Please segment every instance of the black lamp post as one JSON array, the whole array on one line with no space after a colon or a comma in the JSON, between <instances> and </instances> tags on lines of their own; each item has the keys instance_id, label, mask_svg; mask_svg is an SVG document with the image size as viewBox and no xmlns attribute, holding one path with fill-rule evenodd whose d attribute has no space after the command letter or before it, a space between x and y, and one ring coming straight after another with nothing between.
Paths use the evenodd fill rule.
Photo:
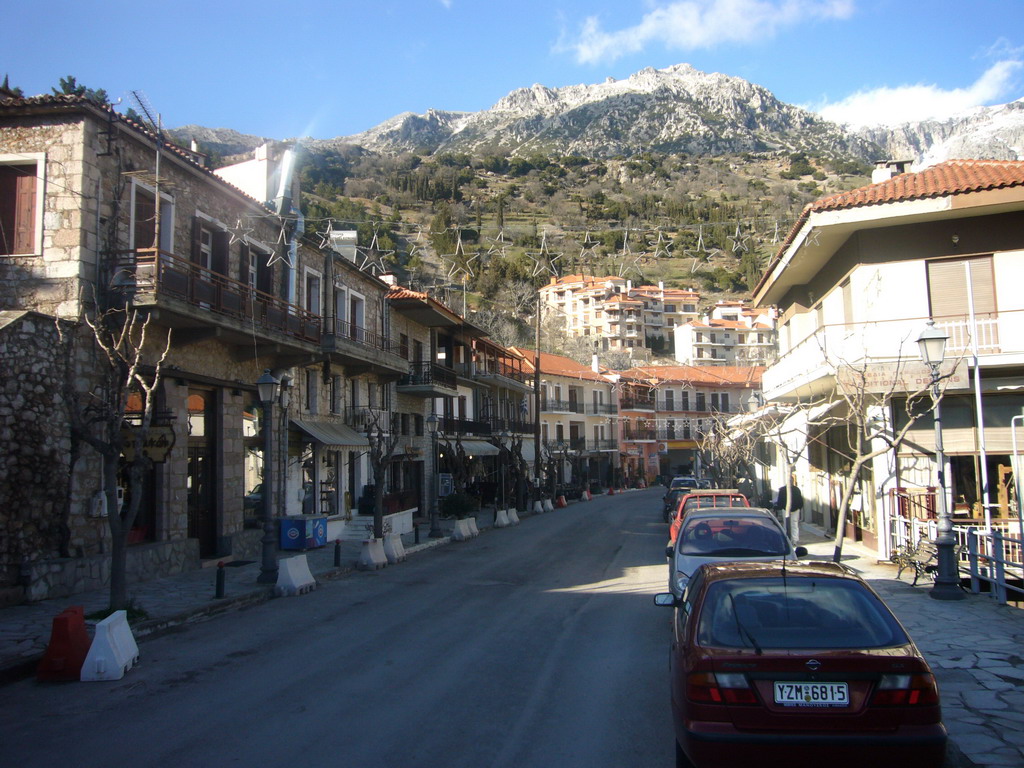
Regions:
<instances>
[{"instance_id":1,"label":"black lamp post","mask_svg":"<svg viewBox=\"0 0 1024 768\"><path fill-rule=\"evenodd\" d=\"M274 474L273 448L274 444L273 433L273 407L277 396L280 383L267 368L257 381L258 396L263 406L263 423L264 451L262 494L263 513L262 562L260 572L257 579L257 583L277 583L278 571L273 510Z\"/></svg>"},{"instance_id":2,"label":"black lamp post","mask_svg":"<svg viewBox=\"0 0 1024 768\"><path fill-rule=\"evenodd\" d=\"M499 479L501 486L501 501L502 509L507 509L506 496L506 444L510 438L509 432L503 429L499 434L499 460L500 466Z\"/></svg>"},{"instance_id":3,"label":"black lamp post","mask_svg":"<svg viewBox=\"0 0 1024 768\"><path fill-rule=\"evenodd\" d=\"M931 392L933 400L933 415L935 427L935 448L937 468L938 518L936 543L937 555L937 567L935 584L929 593L930 597L941 600L960 600L965 596L960 588L959 569L955 552L955 539L950 512L946 496L945 479L945 460L942 435L940 405L939 368L944 358L945 346L948 337L939 329L935 328L933 320L929 320L926 327L917 340L922 361L929 366L931 373Z\"/></svg>"},{"instance_id":4,"label":"black lamp post","mask_svg":"<svg viewBox=\"0 0 1024 768\"><path fill-rule=\"evenodd\" d=\"M434 539L444 537L439 523L438 500L439 466L437 444L438 418L433 410L426 420L427 426L431 437L432 473L430 500L430 529L427 537Z\"/></svg>"}]
</instances>

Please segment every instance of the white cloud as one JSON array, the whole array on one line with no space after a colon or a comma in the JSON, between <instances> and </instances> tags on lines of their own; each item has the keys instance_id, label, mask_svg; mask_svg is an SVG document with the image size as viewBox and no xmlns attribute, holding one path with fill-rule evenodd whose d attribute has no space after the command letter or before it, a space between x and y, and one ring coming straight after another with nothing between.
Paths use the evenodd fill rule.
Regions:
<instances>
[{"instance_id":1,"label":"white cloud","mask_svg":"<svg viewBox=\"0 0 1024 768\"><path fill-rule=\"evenodd\" d=\"M692 50L713 47L721 43L751 42L773 36L778 29L815 19L846 19L853 13L854 0L684 0L660 4L643 16L638 25L611 32L604 31L598 18L593 16L584 21L578 38L559 47L573 51L578 62L588 64L613 61L625 55L639 52L652 43L660 43L671 49Z\"/></svg>"},{"instance_id":2,"label":"white cloud","mask_svg":"<svg viewBox=\"0 0 1024 768\"><path fill-rule=\"evenodd\" d=\"M1013 89L1018 82L1017 74L1024 65L1024 61L1008 60L995 63L974 83L966 88L945 90L936 85L920 84L860 91L840 101L809 108L831 121L856 127L879 125L891 126L930 119L946 119L976 107L1016 98Z\"/></svg>"}]
</instances>

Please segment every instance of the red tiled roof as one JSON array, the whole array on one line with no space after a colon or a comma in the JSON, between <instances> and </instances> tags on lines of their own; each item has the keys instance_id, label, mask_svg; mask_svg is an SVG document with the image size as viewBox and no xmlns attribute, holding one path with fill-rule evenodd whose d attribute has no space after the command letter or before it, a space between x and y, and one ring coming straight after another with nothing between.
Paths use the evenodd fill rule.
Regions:
<instances>
[{"instance_id":1,"label":"red tiled roof","mask_svg":"<svg viewBox=\"0 0 1024 768\"><path fill-rule=\"evenodd\" d=\"M809 209L814 212L937 197L999 189L1024 185L1024 161L968 160L950 160L915 173L900 174L889 180L822 198L810 204Z\"/></svg>"},{"instance_id":2,"label":"red tiled roof","mask_svg":"<svg viewBox=\"0 0 1024 768\"><path fill-rule=\"evenodd\" d=\"M556 375L609 383L603 376L594 372L591 368L571 358L553 354L541 351L540 356L540 368L542 374ZM509 347L510 351L522 358L524 362L524 370L530 373L534 373L534 350L515 347Z\"/></svg>"},{"instance_id":3,"label":"red tiled roof","mask_svg":"<svg viewBox=\"0 0 1024 768\"><path fill-rule=\"evenodd\" d=\"M694 384L721 385L760 386L761 378L764 371L763 367L676 365L678 366L648 366L631 369L622 373L624 378L636 379L648 384L655 385L673 382L685 382Z\"/></svg>"}]
</instances>

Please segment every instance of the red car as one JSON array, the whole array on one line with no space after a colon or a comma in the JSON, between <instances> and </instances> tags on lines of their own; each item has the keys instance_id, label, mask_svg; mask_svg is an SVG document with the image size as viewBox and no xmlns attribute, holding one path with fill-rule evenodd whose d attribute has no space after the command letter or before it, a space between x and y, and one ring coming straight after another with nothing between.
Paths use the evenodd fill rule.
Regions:
<instances>
[{"instance_id":1,"label":"red car","mask_svg":"<svg viewBox=\"0 0 1024 768\"><path fill-rule=\"evenodd\" d=\"M671 702L675 733L677 767L716 768L825 765L829 768L876 766L941 768L947 739L941 716L937 686L927 662L887 606L863 580L840 564L815 562L789 563L747 562L703 565L695 572L680 600L667 593L655 596L656 605L676 607L670 656Z\"/></svg>"},{"instance_id":2,"label":"red car","mask_svg":"<svg viewBox=\"0 0 1024 768\"><path fill-rule=\"evenodd\" d=\"M734 507L750 507L747 497L735 490L717 490L691 491L680 498L670 521L670 544L675 543L682 521L691 510L713 507L723 508Z\"/></svg>"}]
</instances>

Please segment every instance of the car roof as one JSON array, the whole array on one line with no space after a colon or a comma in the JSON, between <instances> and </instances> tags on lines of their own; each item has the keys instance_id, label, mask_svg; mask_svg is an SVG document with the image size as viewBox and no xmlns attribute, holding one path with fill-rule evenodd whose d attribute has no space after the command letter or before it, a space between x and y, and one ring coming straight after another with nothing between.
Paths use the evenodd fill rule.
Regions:
<instances>
[{"instance_id":1,"label":"car roof","mask_svg":"<svg viewBox=\"0 0 1024 768\"><path fill-rule=\"evenodd\" d=\"M862 578L846 565L829 561L737 561L705 563L700 566L704 573L706 583L741 578L785 577L803 578L826 577L847 579L867 584Z\"/></svg>"}]
</instances>

